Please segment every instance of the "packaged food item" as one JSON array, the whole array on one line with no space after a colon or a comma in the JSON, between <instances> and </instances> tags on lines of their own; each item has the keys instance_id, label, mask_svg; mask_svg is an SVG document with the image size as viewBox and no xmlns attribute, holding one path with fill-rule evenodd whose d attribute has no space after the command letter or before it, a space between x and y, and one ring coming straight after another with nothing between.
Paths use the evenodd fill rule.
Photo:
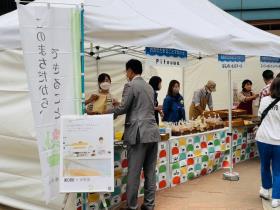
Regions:
<instances>
[{"instance_id":1,"label":"packaged food item","mask_svg":"<svg viewBox=\"0 0 280 210\"><path fill-rule=\"evenodd\" d=\"M215 129L219 129L224 127L224 123L220 116L215 114L216 115L209 115L208 118L205 118L204 115L200 116L195 120L185 121L181 121L177 123L170 123L166 125L171 128L172 134L172 136L176 136L185 135L196 133L200 133L213 130Z\"/></svg>"},{"instance_id":2,"label":"packaged food item","mask_svg":"<svg viewBox=\"0 0 280 210\"><path fill-rule=\"evenodd\" d=\"M116 131L115 134L115 140L117 141L121 141L122 140L123 132L121 131Z\"/></svg>"}]
</instances>

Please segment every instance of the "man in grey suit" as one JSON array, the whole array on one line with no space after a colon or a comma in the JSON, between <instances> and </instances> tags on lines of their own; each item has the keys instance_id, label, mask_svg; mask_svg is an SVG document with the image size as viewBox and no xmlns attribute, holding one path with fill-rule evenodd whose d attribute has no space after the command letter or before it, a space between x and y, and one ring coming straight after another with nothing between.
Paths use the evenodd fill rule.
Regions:
<instances>
[{"instance_id":1,"label":"man in grey suit","mask_svg":"<svg viewBox=\"0 0 280 210\"><path fill-rule=\"evenodd\" d=\"M150 210L154 209L155 203L156 179L155 168L156 168L158 143L160 140L160 136L158 127L156 123L154 112L154 92L151 86L147 83L144 80L141 76L142 72L142 64L139 60L131 59L126 64L126 74L129 81L124 87L121 104L117 107L107 112L114 113L115 118L119 115L126 114L124 137L124 142L127 146L128 162L128 169L127 198L127 209L137 209L138 192L140 180L141 169L143 168L145 180L144 187L144 202L140 209L145 210Z\"/></svg>"}]
</instances>

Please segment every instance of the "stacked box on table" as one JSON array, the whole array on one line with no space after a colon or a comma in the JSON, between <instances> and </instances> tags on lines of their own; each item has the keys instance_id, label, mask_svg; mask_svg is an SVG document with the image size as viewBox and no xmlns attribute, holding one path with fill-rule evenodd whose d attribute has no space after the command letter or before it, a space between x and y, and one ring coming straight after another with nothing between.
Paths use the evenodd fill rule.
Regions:
<instances>
[{"instance_id":1,"label":"stacked box on table","mask_svg":"<svg viewBox=\"0 0 280 210\"><path fill-rule=\"evenodd\" d=\"M215 131L208 133L175 138L169 141L159 143L157 167L156 168L156 180L157 190L163 189L172 186L178 185L196 177L210 173L222 167L226 168L229 167L230 162L230 138L226 136L226 130L221 131ZM114 192L104 194L104 195L108 208L118 205L122 201L126 200L127 170L128 164L126 150L121 147L115 147L115 188ZM256 144L252 136L252 131L246 128L238 128L233 130L233 162L236 163L255 157L258 155ZM103 209L103 205L100 200L100 195L97 193L81 193L77 195L77 209L84 210L81 206L86 205L87 209ZM144 175L142 172L140 182L139 195L143 195ZM83 199L82 195L86 195L86 199Z\"/></svg>"},{"instance_id":2,"label":"stacked box on table","mask_svg":"<svg viewBox=\"0 0 280 210\"><path fill-rule=\"evenodd\" d=\"M181 183L181 177L182 175L182 180L185 179L186 179L186 157L187 159L186 152L186 138L184 137L180 137L178 138L177 138L170 140L170 152L169 150L170 158L170 172L171 186L176 186L176 185Z\"/></svg>"},{"instance_id":3,"label":"stacked box on table","mask_svg":"<svg viewBox=\"0 0 280 210\"><path fill-rule=\"evenodd\" d=\"M156 175L157 183L156 181L157 190L166 189L164 188L170 187L169 168L169 142L167 141L163 142L160 142L158 145L158 158L156 170Z\"/></svg>"},{"instance_id":4,"label":"stacked box on table","mask_svg":"<svg viewBox=\"0 0 280 210\"><path fill-rule=\"evenodd\" d=\"M226 135L225 131L215 131L205 134L191 135L182 137L174 138L170 140L170 172L171 186L175 186L186 181L202 175L205 175L221 167L223 154L228 146Z\"/></svg>"},{"instance_id":5,"label":"stacked box on table","mask_svg":"<svg viewBox=\"0 0 280 210\"><path fill-rule=\"evenodd\" d=\"M163 141L158 143L158 155L156 169L156 189L159 190L161 190L170 187L169 170L169 156L168 141ZM144 183L145 179L144 178L144 174L142 170L140 178L140 185L138 194L139 196L143 196L144 194Z\"/></svg>"},{"instance_id":6,"label":"stacked box on table","mask_svg":"<svg viewBox=\"0 0 280 210\"><path fill-rule=\"evenodd\" d=\"M247 160L254 158L258 156L258 153L254 137L253 131L253 127L241 127L237 128L234 128L233 131L233 139L232 137L233 145L233 149L232 147L233 155L233 164L234 164ZM230 156L229 147L227 152L225 154L223 160L223 168L228 168L230 165ZM230 142L229 137L227 137L228 139L229 144Z\"/></svg>"},{"instance_id":7,"label":"stacked box on table","mask_svg":"<svg viewBox=\"0 0 280 210\"><path fill-rule=\"evenodd\" d=\"M233 148L232 146L232 151L233 153L232 158L233 164L240 162L243 158L244 159L241 155L242 148L246 147L247 145L247 132L246 128L241 127L239 128L235 128L233 129L232 142ZM226 150L224 153L221 167L224 168L229 168L230 166L230 137L226 137L226 141L227 147L226 145Z\"/></svg>"},{"instance_id":8,"label":"stacked box on table","mask_svg":"<svg viewBox=\"0 0 280 210\"><path fill-rule=\"evenodd\" d=\"M255 137L254 126L249 126L251 127L247 127L247 141L248 143L252 143L255 142Z\"/></svg>"}]
</instances>

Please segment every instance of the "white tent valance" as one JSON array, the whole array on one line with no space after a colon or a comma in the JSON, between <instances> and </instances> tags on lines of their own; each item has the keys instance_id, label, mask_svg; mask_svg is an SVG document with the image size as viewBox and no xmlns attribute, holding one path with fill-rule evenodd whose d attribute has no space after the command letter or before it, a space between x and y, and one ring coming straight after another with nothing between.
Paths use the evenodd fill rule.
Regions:
<instances>
[{"instance_id":1,"label":"white tent valance","mask_svg":"<svg viewBox=\"0 0 280 210\"><path fill-rule=\"evenodd\" d=\"M188 106L194 90L200 87L209 79L215 79L219 87L214 99L217 107L225 107L226 72L221 72L215 55L219 53L232 54L280 56L280 38L253 27L233 17L216 7L206 0L174 0L170 1L152 0L97 0L93 1L85 0L85 39L88 45L86 47L89 53L89 42L96 46L102 46L94 57L100 53L100 57L108 59L101 59L102 71L110 74L113 79L114 93L120 97L125 76L123 74L123 65L131 54L142 56L142 52L145 46L174 48L186 50L191 54L209 55L209 58L200 60L187 58L189 66L184 70L189 74L184 76L180 74L181 69L171 72L166 70L162 75L166 85L174 74L179 77L174 77L185 84L186 101ZM0 203L26 209L61 209L62 196L48 206L44 204L42 196L43 195L42 182L40 178L40 170L31 108L23 62L19 30L17 10L0 17L0 61L1 65L0 99L1 120L0 137L2 159L0 175L1 184L0 189L3 195L0 196ZM255 63L244 71L235 73L235 80L238 84L245 78L252 78L257 91L263 84L260 77L259 58L249 58L247 63ZM96 73L98 62L90 57L86 57L86 86L89 91L93 90L96 85ZM38 0L42 2L59 2L79 4L81 0ZM118 46L129 47L129 50L118 47L106 54L103 49ZM72 204L68 203L69 207L65 209L72 209L75 205L75 197ZM125 59L120 56L122 50L127 51ZM115 53L119 55L109 58L107 56ZM205 70L212 70L208 75ZM91 5L100 3L99 7ZM162 90L163 97L167 91ZM151 74L157 72L156 67ZM130 46L137 46L141 48L135 48ZM139 51L136 54L133 50Z\"/></svg>"},{"instance_id":2,"label":"white tent valance","mask_svg":"<svg viewBox=\"0 0 280 210\"><path fill-rule=\"evenodd\" d=\"M105 0L99 5L92 6L93 1L85 0L85 41L92 42L95 44L107 44L129 46L145 46L169 48L173 48L186 50L192 53L200 53L205 55L230 54L280 56L280 39L279 37L260 30L233 17L215 6L210 2L206 0L179 0L167 1L155 0L151 1L147 0ZM18 26L17 11L0 17L0 49L21 48ZM73 2L79 3L78 0ZM57 2L58 0L52 1Z\"/></svg>"}]
</instances>

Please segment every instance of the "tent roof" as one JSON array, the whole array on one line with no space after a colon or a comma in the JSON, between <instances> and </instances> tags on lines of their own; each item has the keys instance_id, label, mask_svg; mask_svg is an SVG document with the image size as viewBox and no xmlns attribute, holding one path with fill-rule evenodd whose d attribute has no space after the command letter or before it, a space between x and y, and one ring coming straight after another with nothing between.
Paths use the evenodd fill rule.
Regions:
<instances>
[{"instance_id":1,"label":"tent roof","mask_svg":"<svg viewBox=\"0 0 280 210\"><path fill-rule=\"evenodd\" d=\"M268 33L258 29L230 15L218 8L210 2L206 0L174 0L170 1L152 0L105 0L98 6L85 6L85 40L97 44L116 44L126 46L144 46L174 48L187 50L193 53L200 53L208 55L214 55L219 53L232 54L261 55L280 56L280 37ZM0 17L0 48L16 48L20 47L20 40L18 26L17 15L16 11ZM84 5L92 4L92 1L86 0Z\"/></svg>"}]
</instances>

